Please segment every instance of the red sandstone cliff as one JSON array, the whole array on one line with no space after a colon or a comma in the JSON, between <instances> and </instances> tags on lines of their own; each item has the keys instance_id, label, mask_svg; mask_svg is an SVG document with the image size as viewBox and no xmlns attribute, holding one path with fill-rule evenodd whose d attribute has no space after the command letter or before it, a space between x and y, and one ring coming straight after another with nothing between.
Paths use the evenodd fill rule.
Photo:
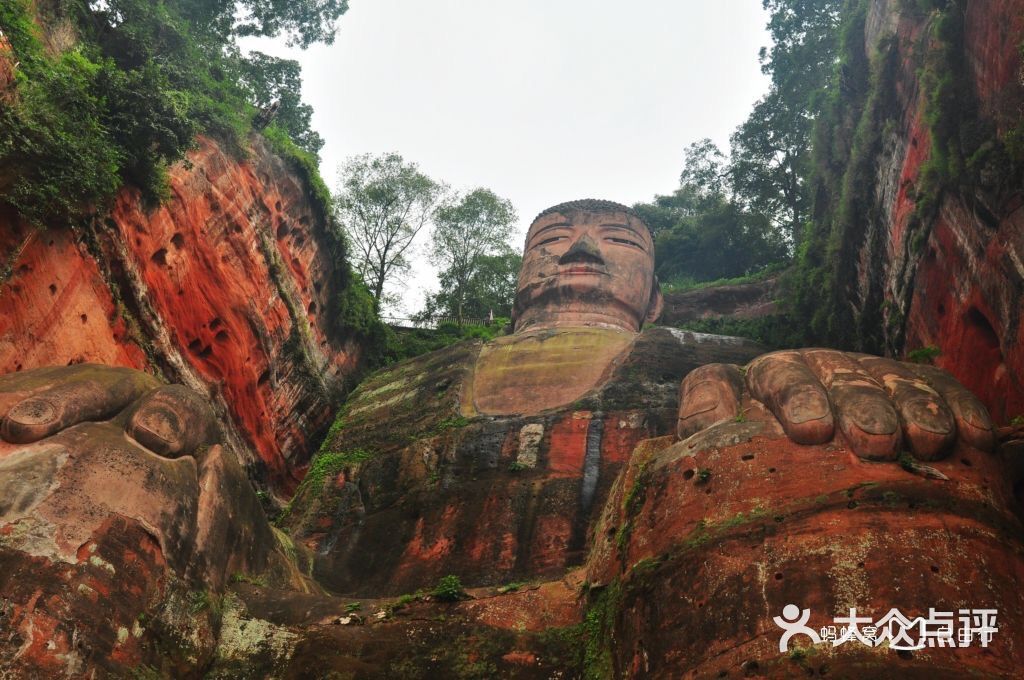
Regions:
<instances>
[{"instance_id":1,"label":"red sandstone cliff","mask_svg":"<svg viewBox=\"0 0 1024 680\"><path fill-rule=\"evenodd\" d=\"M885 341L891 352L935 345L942 352L935 361L982 397L999 423L1024 413L1024 328L1021 324L1021 297L1024 292L1024 195L1020 186L1002 186L997 168L991 182L973 186L943 192L936 216L922 225L914 222L916 201L932 145L926 116L927 102L921 78L923 53L933 38L934 15L907 11L898 0L874 0L868 15L864 42L875 63L882 57L875 47L891 36L895 39L897 70L895 78L896 124L883 137L873 193L876 208L858 251L858 275L850 303L861 310L873 300L885 299ZM966 78L978 105L977 118L992 126L996 136L1003 136L1024 117L1024 74L1019 47L1024 39L1024 3L1020 0L970 0L965 6L962 58L966 64Z\"/></svg>"},{"instance_id":2,"label":"red sandstone cliff","mask_svg":"<svg viewBox=\"0 0 1024 680\"><path fill-rule=\"evenodd\" d=\"M203 140L189 158L192 167L178 166L171 171L171 199L155 210L146 210L135 191L123 189L107 219L73 229L36 229L7 214L0 215L0 373L48 365L89 361L140 368L185 384L209 396L227 423L228 437L252 472L282 492L293 488L309 455L310 441L332 417L337 394L360 360L359 346L332 326L329 311L344 281L340 242L335 238L304 177L270 150L261 137L253 136L248 159L237 160L212 140Z\"/></svg>"}]
</instances>

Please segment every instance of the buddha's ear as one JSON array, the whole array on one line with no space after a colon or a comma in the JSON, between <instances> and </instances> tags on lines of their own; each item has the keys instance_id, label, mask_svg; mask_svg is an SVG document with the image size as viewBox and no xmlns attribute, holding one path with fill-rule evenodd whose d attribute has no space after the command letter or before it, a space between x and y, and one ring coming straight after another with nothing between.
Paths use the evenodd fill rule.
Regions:
<instances>
[{"instance_id":1,"label":"buddha's ear","mask_svg":"<svg viewBox=\"0 0 1024 680\"><path fill-rule=\"evenodd\" d=\"M663 311L664 303L664 299L660 288L660 284L656 276L654 276L652 291L646 315L644 319L644 323L652 323L658 319Z\"/></svg>"}]
</instances>

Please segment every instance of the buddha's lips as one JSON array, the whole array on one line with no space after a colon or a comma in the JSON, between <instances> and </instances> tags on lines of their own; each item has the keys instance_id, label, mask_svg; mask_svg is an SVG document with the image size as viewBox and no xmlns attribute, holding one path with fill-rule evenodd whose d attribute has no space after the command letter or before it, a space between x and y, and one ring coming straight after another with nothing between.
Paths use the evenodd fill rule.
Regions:
<instances>
[{"instance_id":1,"label":"buddha's lips","mask_svg":"<svg viewBox=\"0 0 1024 680\"><path fill-rule=\"evenodd\" d=\"M559 270L556 275L577 275L588 274L607 275L607 272L602 269L596 267L585 265L573 265Z\"/></svg>"}]
</instances>

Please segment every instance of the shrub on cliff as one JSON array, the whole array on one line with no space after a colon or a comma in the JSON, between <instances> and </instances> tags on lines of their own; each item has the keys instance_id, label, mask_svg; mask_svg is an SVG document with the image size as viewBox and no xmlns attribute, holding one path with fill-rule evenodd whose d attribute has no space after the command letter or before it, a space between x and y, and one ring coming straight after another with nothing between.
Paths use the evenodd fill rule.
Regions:
<instances>
[{"instance_id":1,"label":"shrub on cliff","mask_svg":"<svg viewBox=\"0 0 1024 680\"><path fill-rule=\"evenodd\" d=\"M148 201L159 201L166 193L166 167L183 158L198 133L211 134L240 150L257 106L276 96L280 126L303 148L316 153L320 138L308 129L309 110L298 101L299 76L294 63L259 55L243 57L233 41L239 35L284 35L301 45L332 40L334 21L347 9L345 0L274 3L246 0L239 3L216 0L111 0L101 3L84 0L45 4L13 0L0 4L0 70L12 73L11 81L0 94L0 200L34 223L70 222L103 210L121 185L137 186Z\"/></svg>"}]
</instances>

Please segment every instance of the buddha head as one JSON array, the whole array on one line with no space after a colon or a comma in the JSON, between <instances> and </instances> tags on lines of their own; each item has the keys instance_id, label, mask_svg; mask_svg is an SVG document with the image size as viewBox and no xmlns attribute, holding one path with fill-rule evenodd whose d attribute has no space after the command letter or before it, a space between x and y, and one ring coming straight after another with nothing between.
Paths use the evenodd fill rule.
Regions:
<instances>
[{"instance_id":1,"label":"buddha head","mask_svg":"<svg viewBox=\"0 0 1024 680\"><path fill-rule=\"evenodd\" d=\"M567 326L605 326L637 332L645 322L653 322L661 312L663 300L654 272L654 243L649 229L633 209L610 201L587 199L559 204L541 212L532 223L528 231L513 309L513 323L516 331Z\"/></svg>"}]
</instances>

